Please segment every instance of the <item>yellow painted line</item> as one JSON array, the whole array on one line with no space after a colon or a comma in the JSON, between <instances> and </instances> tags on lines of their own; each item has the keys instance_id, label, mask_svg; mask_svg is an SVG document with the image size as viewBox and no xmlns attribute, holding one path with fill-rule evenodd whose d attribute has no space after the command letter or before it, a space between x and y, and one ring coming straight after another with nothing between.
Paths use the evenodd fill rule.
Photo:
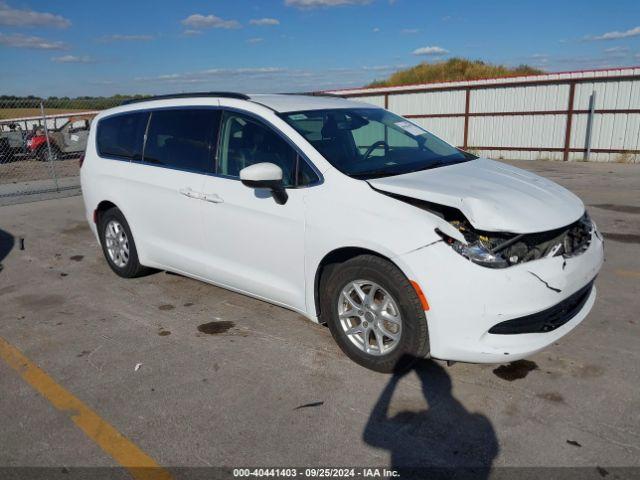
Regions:
<instances>
[{"instance_id":1,"label":"yellow painted line","mask_svg":"<svg viewBox=\"0 0 640 480\"><path fill-rule=\"evenodd\" d=\"M640 271L624 270L614 270L614 273L620 276L625 277L631 277L640 278Z\"/></svg>"},{"instance_id":2,"label":"yellow painted line","mask_svg":"<svg viewBox=\"0 0 640 480\"><path fill-rule=\"evenodd\" d=\"M71 419L87 436L118 463L129 471L136 480L169 480L173 477L133 443L81 401L57 383L45 372L4 339L0 336L0 357L9 365L18 372L25 381L51 403L56 409L70 413Z\"/></svg>"}]
</instances>

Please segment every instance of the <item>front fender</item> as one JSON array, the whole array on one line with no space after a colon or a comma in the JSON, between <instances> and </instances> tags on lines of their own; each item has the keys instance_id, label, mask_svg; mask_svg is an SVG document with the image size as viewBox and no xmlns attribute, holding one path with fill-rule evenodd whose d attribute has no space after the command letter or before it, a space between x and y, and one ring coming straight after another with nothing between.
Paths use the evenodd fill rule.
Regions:
<instances>
[{"instance_id":1,"label":"front fender","mask_svg":"<svg viewBox=\"0 0 640 480\"><path fill-rule=\"evenodd\" d=\"M316 276L326 257L333 252L342 249L356 249L382 256L394 262L410 280L414 273L405 265L400 265L394 259L404 254L441 240L435 231L436 224L432 220L433 215L420 209L389 197L373 189L364 181L349 179L338 186L332 185L330 190L323 185L310 190L305 200L306 206L305 247L305 297L307 310L311 319L317 321L318 312L316 305Z\"/></svg>"}]
</instances>

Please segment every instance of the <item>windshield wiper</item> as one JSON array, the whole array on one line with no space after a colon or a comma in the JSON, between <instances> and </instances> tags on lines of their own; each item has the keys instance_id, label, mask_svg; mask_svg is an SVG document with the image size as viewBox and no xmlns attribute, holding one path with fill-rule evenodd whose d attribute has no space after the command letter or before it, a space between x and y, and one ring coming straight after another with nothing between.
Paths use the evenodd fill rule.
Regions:
<instances>
[{"instance_id":1,"label":"windshield wiper","mask_svg":"<svg viewBox=\"0 0 640 480\"><path fill-rule=\"evenodd\" d=\"M431 169L441 167L446 165L450 165L456 163L454 162L445 161L441 160L437 160L432 162L425 166L424 170Z\"/></svg>"},{"instance_id":2,"label":"windshield wiper","mask_svg":"<svg viewBox=\"0 0 640 480\"><path fill-rule=\"evenodd\" d=\"M350 174L351 177L358 179L365 179L377 178L396 175L400 174L402 172L397 172L386 170L374 170L370 171L361 172Z\"/></svg>"},{"instance_id":3,"label":"windshield wiper","mask_svg":"<svg viewBox=\"0 0 640 480\"><path fill-rule=\"evenodd\" d=\"M430 163L422 168L417 169L412 171L417 171L428 170L445 166L449 166L467 162L472 159L464 159L460 160L437 160Z\"/></svg>"},{"instance_id":4,"label":"windshield wiper","mask_svg":"<svg viewBox=\"0 0 640 480\"><path fill-rule=\"evenodd\" d=\"M352 177L359 179L368 179L399 175L432 169L466 162L471 159L462 159L460 160L434 160L426 165L407 170L398 170L382 169L360 172L348 174Z\"/></svg>"}]
</instances>

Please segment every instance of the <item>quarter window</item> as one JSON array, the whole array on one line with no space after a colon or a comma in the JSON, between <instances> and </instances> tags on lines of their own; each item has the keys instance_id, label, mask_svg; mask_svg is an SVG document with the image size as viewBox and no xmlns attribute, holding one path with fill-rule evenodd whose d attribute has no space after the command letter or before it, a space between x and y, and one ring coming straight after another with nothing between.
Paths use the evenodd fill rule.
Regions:
<instances>
[{"instance_id":1,"label":"quarter window","mask_svg":"<svg viewBox=\"0 0 640 480\"><path fill-rule=\"evenodd\" d=\"M307 162L299 156L297 158L296 185L299 186L303 186L311 184L319 180L317 175Z\"/></svg>"},{"instance_id":2,"label":"quarter window","mask_svg":"<svg viewBox=\"0 0 640 480\"><path fill-rule=\"evenodd\" d=\"M268 162L279 166L283 172L283 182L285 187L308 184L317 180L317 176L311 168L285 140L270 128L249 116L233 112L225 112L220 134L217 174L233 177L239 177L239 173L243 168L257 163Z\"/></svg>"},{"instance_id":3,"label":"quarter window","mask_svg":"<svg viewBox=\"0 0 640 480\"><path fill-rule=\"evenodd\" d=\"M195 172L212 172L218 128L221 114L219 110L190 108L191 109L173 109L152 111L151 115L144 152L143 163L165 166Z\"/></svg>"},{"instance_id":4,"label":"quarter window","mask_svg":"<svg viewBox=\"0 0 640 480\"><path fill-rule=\"evenodd\" d=\"M102 119L99 123L97 133L97 147L99 155L104 156L108 156L132 160L140 160L142 156L143 141L144 131L147 124L148 112L134 112L125 114L116 115Z\"/></svg>"}]
</instances>

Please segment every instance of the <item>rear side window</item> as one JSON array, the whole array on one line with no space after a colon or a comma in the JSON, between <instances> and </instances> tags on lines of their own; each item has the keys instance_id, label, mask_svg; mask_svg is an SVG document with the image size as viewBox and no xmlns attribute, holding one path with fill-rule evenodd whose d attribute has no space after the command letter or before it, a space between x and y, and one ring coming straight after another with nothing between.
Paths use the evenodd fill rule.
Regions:
<instances>
[{"instance_id":1,"label":"rear side window","mask_svg":"<svg viewBox=\"0 0 640 480\"><path fill-rule=\"evenodd\" d=\"M190 108L191 109L179 109L157 110L152 112L147 137L144 153L143 163L165 166L189 171L205 173L213 172L217 134L221 115L219 110Z\"/></svg>"},{"instance_id":2,"label":"rear side window","mask_svg":"<svg viewBox=\"0 0 640 480\"><path fill-rule=\"evenodd\" d=\"M148 116L148 112L133 112L131 113L116 115L99 120L97 134L97 148L100 156L108 156L132 160L141 160L142 155L144 132L146 128Z\"/></svg>"}]
</instances>

